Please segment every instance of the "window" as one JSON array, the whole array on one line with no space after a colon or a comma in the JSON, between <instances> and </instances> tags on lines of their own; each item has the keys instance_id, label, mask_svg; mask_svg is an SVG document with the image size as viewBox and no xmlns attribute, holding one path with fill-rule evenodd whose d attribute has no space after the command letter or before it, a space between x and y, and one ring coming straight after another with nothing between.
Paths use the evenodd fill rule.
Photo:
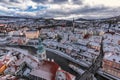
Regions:
<instances>
[{"instance_id":1,"label":"window","mask_svg":"<svg viewBox=\"0 0 120 80\"><path fill-rule=\"evenodd\" d=\"M117 60L113 59L114 62Z\"/></svg>"}]
</instances>

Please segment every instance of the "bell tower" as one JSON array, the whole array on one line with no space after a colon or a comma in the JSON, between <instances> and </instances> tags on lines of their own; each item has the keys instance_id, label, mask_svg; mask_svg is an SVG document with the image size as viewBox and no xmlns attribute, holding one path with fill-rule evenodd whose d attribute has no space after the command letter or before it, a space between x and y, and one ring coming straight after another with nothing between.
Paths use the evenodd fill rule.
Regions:
<instances>
[{"instance_id":1,"label":"bell tower","mask_svg":"<svg viewBox=\"0 0 120 80\"><path fill-rule=\"evenodd\" d=\"M38 42L39 40L38 45L37 55L40 59L44 60L42 59L46 59L46 51L42 43L40 36L39 37Z\"/></svg>"}]
</instances>

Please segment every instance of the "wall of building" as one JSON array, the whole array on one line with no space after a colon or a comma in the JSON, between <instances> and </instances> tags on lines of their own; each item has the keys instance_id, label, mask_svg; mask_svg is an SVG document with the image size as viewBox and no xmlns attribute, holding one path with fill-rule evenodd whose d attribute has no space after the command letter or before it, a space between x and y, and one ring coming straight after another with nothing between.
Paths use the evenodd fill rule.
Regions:
<instances>
[{"instance_id":1,"label":"wall of building","mask_svg":"<svg viewBox=\"0 0 120 80\"><path fill-rule=\"evenodd\" d=\"M38 31L27 31L29 32L25 32L25 34L26 38L30 38L31 39L40 37L39 36L40 32Z\"/></svg>"},{"instance_id":2,"label":"wall of building","mask_svg":"<svg viewBox=\"0 0 120 80\"><path fill-rule=\"evenodd\" d=\"M120 78L120 64L115 62L116 61L104 60L103 61L103 66L102 64L103 70L104 72L108 72L107 73Z\"/></svg>"}]
</instances>

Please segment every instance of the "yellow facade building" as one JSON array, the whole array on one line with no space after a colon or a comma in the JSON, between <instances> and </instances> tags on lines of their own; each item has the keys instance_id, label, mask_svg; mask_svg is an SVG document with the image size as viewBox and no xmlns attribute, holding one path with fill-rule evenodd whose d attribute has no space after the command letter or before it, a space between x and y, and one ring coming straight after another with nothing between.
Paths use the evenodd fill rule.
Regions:
<instances>
[{"instance_id":1,"label":"yellow facade building","mask_svg":"<svg viewBox=\"0 0 120 80\"><path fill-rule=\"evenodd\" d=\"M39 30L27 30L25 33L26 38L32 39L37 38L38 38L40 34Z\"/></svg>"}]
</instances>

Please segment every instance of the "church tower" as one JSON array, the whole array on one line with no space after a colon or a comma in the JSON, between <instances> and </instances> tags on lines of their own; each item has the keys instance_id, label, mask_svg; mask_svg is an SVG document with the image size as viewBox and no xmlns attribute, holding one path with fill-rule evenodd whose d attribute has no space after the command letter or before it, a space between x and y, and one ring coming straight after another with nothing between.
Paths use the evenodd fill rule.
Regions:
<instances>
[{"instance_id":1,"label":"church tower","mask_svg":"<svg viewBox=\"0 0 120 80\"><path fill-rule=\"evenodd\" d=\"M37 55L40 59L44 60L42 59L46 59L46 51L43 45L40 37L39 36L39 41L38 46Z\"/></svg>"}]
</instances>

